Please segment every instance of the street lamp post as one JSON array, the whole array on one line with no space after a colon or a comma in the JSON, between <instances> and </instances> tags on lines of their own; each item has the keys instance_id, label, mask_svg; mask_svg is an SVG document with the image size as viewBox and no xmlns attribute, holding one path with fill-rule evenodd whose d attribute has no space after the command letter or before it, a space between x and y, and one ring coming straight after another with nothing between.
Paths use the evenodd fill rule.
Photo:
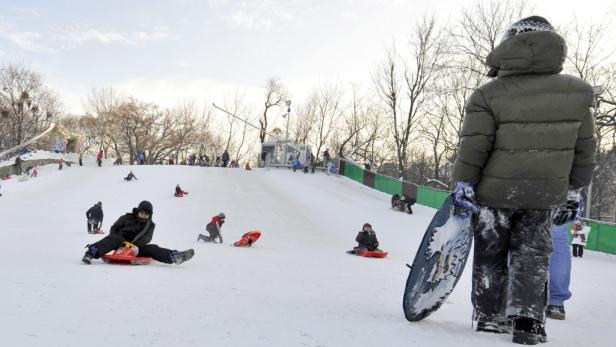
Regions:
<instances>
[{"instance_id":1,"label":"street lamp post","mask_svg":"<svg viewBox=\"0 0 616 347\"><path fill-rule=\"evenodd\" d=\"M289 137L289 124L290 118L291 104L291 100L287 100L286 99L285 104L287 108L287 113L282 117L287 119L286 134L285 138L284 153L283 161L286 162L287 160L287 152Z\"/></svg>"},{"instance_id":2,"label":"street lamp post","mask_svg":"<svg viewBox=\"0 0 616 347\"><path fill-rule=\"evenodd\" d=\"M593 86L593 116L595 119L599 115L600 97L603 93L603 88L602 84L597 86ZM587 202L585 214L585 218L591 218L592 194L592 188L593 184L592 177L587 191Z\"/></svg>"}]
</instances>

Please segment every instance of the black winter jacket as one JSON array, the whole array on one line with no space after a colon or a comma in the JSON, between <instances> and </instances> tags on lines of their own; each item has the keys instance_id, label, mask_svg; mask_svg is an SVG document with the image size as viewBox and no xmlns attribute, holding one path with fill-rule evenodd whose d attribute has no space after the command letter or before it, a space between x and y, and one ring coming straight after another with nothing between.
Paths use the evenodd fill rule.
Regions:
<instances>
[{"instance_id":1,"label":"black winter jacket","mask_svg":"<svg viewBox=\"0 0 616 347\"><path fill-rule=\"evenodd\" d=\"M357 236L356 239L359 248L366 248L369 250L373 250L377 248L378 248L379 244L376 235L374 231L360 231Z\"/></svg>"},{"instance_id":2,"label":"black winter jacket","mask_svg":"<svg viewBox=\"0 0 616 347\"><path fill-rule=\"evenodd\" d=\"M102 207L98 205L95 205L86 211L86 216L88 220L93 219L93 220L102 221L104 216L103 212Z\"/></svg>"},{"instance_id":3,"label":"black winter jacket","mask_svg":"<svg viewBox=\"0 0 616 347\"><path fill-rule=\"evenodd\" d=\"M135 207L132 213L128 213L118 219L112 226L110 230L111 234L119 235L127 241L132 242L135 237L143 230L147 222L148 221L142 221L137 218L137 210ZM152 240L155 227L155 224L152 220L147 230L134 244L138 247L148 244Z\"/></svg>"}]
</instances>

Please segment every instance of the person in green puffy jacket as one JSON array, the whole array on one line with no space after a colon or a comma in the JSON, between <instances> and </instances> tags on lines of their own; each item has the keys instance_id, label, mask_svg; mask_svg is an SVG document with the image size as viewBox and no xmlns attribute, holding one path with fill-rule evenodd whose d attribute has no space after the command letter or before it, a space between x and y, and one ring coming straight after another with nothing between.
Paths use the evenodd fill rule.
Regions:
<instances>
[{"instance_id":1,"label":"person in green puffy jacket","mask_svg":"<svg viewBox=\"0 0 616 347\"><path fill-rule=\"evenodd\" d=\"M561 74L567 51L566 42L543 17L534 16L515 22L505 34L502 41L489 55L486 62L490 69L488 76L495 78L476 89L467 102L461 133L461 139L453 174L456 185L454 201L461 216L471 216L475 244L474 251L472 303L478 331L502 332L509 331L508 322L513 322L513 339L515 343L533 344L547 340L543 324L547 299L548 262L552 251L551 228L553 217L557 224L574 219L579 206L581 189L589 184L595 166L594 157L596 143L594 122L590 108L593 102L593 90L589 84L571 75Z\"/></svg>"}]
</instances>

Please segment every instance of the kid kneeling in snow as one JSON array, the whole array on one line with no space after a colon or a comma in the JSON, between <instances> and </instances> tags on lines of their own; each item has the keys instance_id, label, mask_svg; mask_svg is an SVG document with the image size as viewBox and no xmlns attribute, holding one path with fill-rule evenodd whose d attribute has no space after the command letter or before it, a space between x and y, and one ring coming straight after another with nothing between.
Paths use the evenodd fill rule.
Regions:
<instances>
[{"instance_id":1,"label":"kid kneeling in snow","mask_svg":"<svg viewBox=\"0 0 616 347\"><path fill-rule=\"evenodd\" d=\"M356 238L357 243L358 241L358 246L352 250L346 253L353 254L360 254L364 251L373 251L380 252L382 251L378 248L379 244L376 234L372 227L368 222L363 225L362 231L359 232Z\"/></svg>"},{"instance_id":2,"label":"kid kneeling in snow","mask_svg":"<svg viewBox=\"0 0 616 347\"><path fill-rule=\"evenodd\" d=\"M152 240L155 224L152 220L153 208L151 203L147 201L142 201L137 208L133 208L132 213L128 213L118 219L113 225L110 230L110 234L96 243L86 246L87 250L81 261L87 264L91 263L92 259L97 259L111 251L119 248L126 240L138 247L138 257L150 257L160 262L171 264L180 264L192 258L194 254L194 250L190 249L183 251L172 250L160 247L154 244L148 244Z\"/></svg>"},{"instance_id":3,"label":"kid kneeling in snow","mask_svg":"<svg viewBox=\"0 0 616 347\"><path fill-rule=\"evenodd\" d=\"M178 184L175 188L175 194L173 194L177 197L181 197L189 193L184 191L183 191Z\"/></svg>"},{"instance_id":4,"label":"kid kneeling in snow","mask_svg":"<svg viewBox=\"0 0 616 347\"><path fill-rule=\"evenodd\" d=\"M206 236L200 233L197 241L212 242L216 243L216 239L219 238L219 243L224 243L221 235L220 230L225 221L226 215L222 212L213 217L211 221L207 224L206 229L209 232L210 236Z\"/></svg>"}]
</instances>

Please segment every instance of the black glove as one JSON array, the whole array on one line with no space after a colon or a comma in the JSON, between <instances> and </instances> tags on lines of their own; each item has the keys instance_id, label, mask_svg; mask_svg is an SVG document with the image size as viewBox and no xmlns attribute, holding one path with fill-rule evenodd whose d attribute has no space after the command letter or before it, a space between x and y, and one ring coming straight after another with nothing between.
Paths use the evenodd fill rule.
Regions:
<instances>
[{"instance_id":1,"label":"black glove","mask_svg":"<svg viewBox=\"0 0 616 347\"><path fill-rule=\"evenodd\" d=\"M562 225L573 221L577 218L579 211L583 209L583 202L581 196L581 190L580 189L576 190L569 190L567 196L567 201L565 205L561 207L557 210L552 222L556 225Z\"/></svg>"}]
</instances>

